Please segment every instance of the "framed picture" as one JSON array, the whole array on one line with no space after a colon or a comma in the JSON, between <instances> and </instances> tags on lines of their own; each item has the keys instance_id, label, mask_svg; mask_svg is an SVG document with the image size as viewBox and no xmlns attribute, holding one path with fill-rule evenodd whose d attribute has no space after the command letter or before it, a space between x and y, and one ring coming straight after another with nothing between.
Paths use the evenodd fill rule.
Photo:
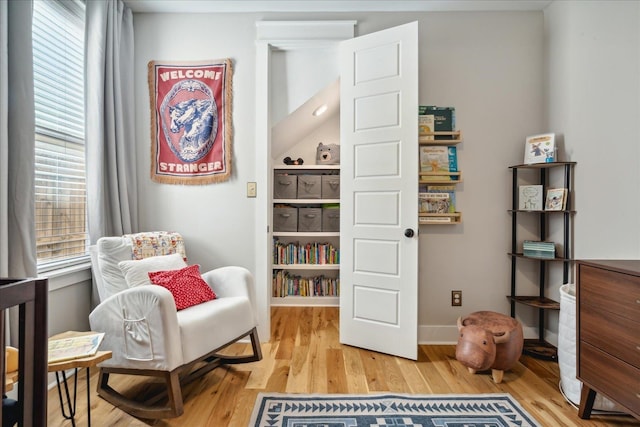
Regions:
<instances>
[{"instance_id":1,"label":"framed picture","mask_svg":"<svg viewBox=\"0 0 640 427\"><path fill-rule=\"evenodd\" d=\"M527 137L525 143L524 164L546 163L555 162L555 153L556 149L555 142L555 133L548 133L546 134L540 134Z\"/></svg>"}]
</instances>

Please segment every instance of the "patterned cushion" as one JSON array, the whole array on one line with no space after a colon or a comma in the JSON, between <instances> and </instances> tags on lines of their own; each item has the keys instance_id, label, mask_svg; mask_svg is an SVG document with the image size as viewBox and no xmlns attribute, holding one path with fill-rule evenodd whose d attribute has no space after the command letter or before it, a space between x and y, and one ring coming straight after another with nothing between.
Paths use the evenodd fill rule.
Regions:
<instances>
[{"instance_id":1,"label":"patterned cushion","mask_svg":"<svg viewBox=\"0 0 640 427\"><path fill-rule=\"evenodd\" d=\"M155 232L144 232L125 235L124 238L129 239L132 245L132 259L138 260L154 256L166 255L170 254L179 253L186 262L187 260L185 246L182 236L178 233L174 232L157 231Z\"/></svg>"},{"instance_id":2,"label":"patterned cushion","mask_svg":"<svg viewBox=\"0 0 640 427\"><path fill-rule=\"evenodd\" d=\"M186 267L186 263L179 254L170 254L172 255L155 256L137 260L120 261L118 265L122 272L129 287L147 285L151 284L148 274L150 272L162 270L171 270Z\"/></svg>"},{"instance_id":3,"label":"patterned cushion","mask_svg":"<svg viewBox=\"0 0 640 427\"><path fill-rule=\"evenodd\" d=\"M177 270L150 272L148 274L152 283L167 288L173 295L176 305L177 311L202 303L215 299L216 295L206 282L202 278L200 274L199 265L196 264Z\"/></svg>"}]
</instances>

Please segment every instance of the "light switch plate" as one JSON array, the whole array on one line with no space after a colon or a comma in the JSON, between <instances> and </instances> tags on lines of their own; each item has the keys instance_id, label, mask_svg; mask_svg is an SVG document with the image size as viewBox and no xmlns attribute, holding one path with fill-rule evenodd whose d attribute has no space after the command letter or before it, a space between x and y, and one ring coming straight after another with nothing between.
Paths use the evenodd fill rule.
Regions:
<instances>
[{"instance_id":1,"label":"light switch plate","mask_svg":"<svg viewBox=\"0 0 640 427\"><path fill-rule=\"evenodd\" d=\"M257 194L257 183L255 182L247 182L247 197L250 198L255 198Z\"/></svg>"}]
</instances>

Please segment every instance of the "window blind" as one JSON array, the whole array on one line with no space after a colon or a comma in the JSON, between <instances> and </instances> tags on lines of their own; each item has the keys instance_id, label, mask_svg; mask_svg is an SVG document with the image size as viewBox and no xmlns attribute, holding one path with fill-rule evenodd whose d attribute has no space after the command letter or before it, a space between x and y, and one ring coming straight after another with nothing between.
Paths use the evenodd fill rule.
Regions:
<instances>
[{"instance_id":1,"label":"window blind","mask_svg":"<svg viewBox=\"0 0 640 427\"><path fill-rule=\"evenodd\" d=\"M84 3L75 0L55 1L34 1L33 22L34 96L35 104L35 217L37 257L39 269L74 262L86 256L88 247L88 237L86 221L86 192L84 142Z\"/></svg>"}]
</instances>

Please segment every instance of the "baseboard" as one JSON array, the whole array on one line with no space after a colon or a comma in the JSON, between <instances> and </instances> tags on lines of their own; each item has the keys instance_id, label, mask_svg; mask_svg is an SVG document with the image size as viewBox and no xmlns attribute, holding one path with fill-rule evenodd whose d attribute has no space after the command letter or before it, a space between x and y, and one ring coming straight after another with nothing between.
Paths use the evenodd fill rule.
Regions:
<instances>
[{"instance_id":1,"label":"baseboard","mask_svg":"<svg viewBox=\"0 0 640 427\"><path fill-rule=\"evenodd\" d=\"M418 343L422 345L455 345L457 342L458 330L456 325L437 325L433 326L427 325L420 325L418 331Z\"/></svg>"},{"instance_id":2,"label":"baseboard","mask_svg":"<svg viewBox=\"0 0 640 427\"><path fill-rule=\"evenodd\" d=\"M456 325L438 325L434 326L426 325L420 325L418 331L418 343L422 345L454 345L457 343L458 335L458 330ZM525 338L535 338L538 334L537 328L531 327L524 327L523 331ZM557 343L557 334L549 331L547 331L547 341L553 343Z\"/></svg>"}]
</instances>

